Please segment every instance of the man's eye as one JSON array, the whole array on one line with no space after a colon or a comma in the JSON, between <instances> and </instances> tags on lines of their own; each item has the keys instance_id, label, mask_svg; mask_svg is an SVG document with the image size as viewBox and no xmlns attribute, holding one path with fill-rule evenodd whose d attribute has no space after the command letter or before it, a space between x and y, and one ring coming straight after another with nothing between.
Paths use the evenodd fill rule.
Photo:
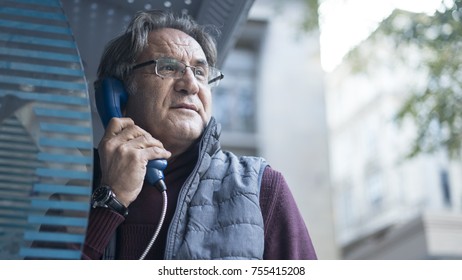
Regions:
<instances>
[{"instance_id":1,"label":"man's eye","mask_svg":"<svg viewBox=\"0 0 462 280\"><path fill-rule=\"evenodd\" d=\"M207 70L202 67L196 67L195 70L195 75L196 77L201 79L205 79L205 78L207 75Z\"/></svg>"},{"instance_id":2,"label":"man's eye","mask_svg":"<svg viewBox=\"0 0 462 280\"><path fill-rule=\"evenodd\" d=\"M177 73L177 72L179 68L177 64L160 64L162 65L158 65L158 74L165 75L173 74Z\"/></svg>"}]
</instances>

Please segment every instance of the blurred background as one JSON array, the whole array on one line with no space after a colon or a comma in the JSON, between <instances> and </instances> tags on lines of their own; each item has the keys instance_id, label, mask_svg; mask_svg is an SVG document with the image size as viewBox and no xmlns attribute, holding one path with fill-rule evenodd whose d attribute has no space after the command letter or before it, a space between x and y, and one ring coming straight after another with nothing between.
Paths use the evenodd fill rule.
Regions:
<instances>
[{"instance_id":1,"label":"blurred background","mask_svg":"<svg viewBox=\"0 0 462 280\"><path fill-rule=\"evenodd\" d=\"M243 16L237 17L233 32L223 32L231 37L221 49L225 54L219 64L226 77L214 93L214 114L221 123L223 148L242 154L264 156L273 167L284 174L304 217L320 259L462 259L462 165L460 159L462 135L462 76L460 51L462 47L462 0L411 1L311 0L244 0ZM90 90L95 79L97 66L105 43L122 31L135 11L159 7L179 10L178 5L189 7L181 12L190 13L199 0L150 1L146 0L61 0L82 56ZM93 106L94 140L96 146L101 136L102 128ZM234 1L216 1L225 7Z\"/></svg>"}]
</instances>

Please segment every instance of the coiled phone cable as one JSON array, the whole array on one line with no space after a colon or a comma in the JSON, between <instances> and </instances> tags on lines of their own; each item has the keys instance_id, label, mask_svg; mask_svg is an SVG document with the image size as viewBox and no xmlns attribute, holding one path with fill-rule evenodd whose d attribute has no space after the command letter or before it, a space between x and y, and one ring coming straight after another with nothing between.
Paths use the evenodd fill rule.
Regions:
<instances>
[{"instance_id":1,"label":"coiled phone cable","mask_svg":"<svg viewBox=\"0 0 462 280\"><path fill-rule=\"evenodd\" d=\"M154 243L158 236L160 232L162 226L165 219L167 208L167 195L166 191L164 191L162 192L163 198L163 206L159 223L158 224L156 230L147 246L145 250L141 256L139 260L143 260L149 252Z\"/></svg>"}]
</instances>

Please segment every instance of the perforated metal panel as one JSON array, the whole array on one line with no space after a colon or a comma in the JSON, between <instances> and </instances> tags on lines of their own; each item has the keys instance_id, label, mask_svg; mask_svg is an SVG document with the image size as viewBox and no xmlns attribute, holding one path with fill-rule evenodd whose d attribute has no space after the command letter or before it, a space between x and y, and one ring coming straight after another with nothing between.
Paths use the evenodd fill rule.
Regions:
<instances>
[{"instance_id":1,"label":"perforated metal panel","mask_svg":"<svg viewBox=\"0 0 462 280\"><path fill-rule=\"evenodd\" d=\"M84 241L91 189L93 148L91 118L87 85L80 57L65 15L58 0L0 0L0 259L80 259L80 250Z\"/></svg>"}]
</instances>

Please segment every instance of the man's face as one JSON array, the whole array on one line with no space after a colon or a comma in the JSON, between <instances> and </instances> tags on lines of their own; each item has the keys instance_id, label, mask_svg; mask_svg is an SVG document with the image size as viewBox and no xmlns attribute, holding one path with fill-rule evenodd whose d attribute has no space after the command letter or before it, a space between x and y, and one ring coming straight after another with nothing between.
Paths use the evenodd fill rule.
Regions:
<instances>
[{"instance_id":1,"label":"man's face","mask_svg":"<svg viewBox=\"0 0 462 280\"><path fill-rule=\"evenodd\" d=\"M195 140L199 138L211 117L211 92L209 87L195 79L192 69L188 67L182 78L176 79L167 77L163 78L153 74L154 64L149 66L135 69L133 73L133 78L137 85L137 91L129 97L126 109L126 116L132 118L136 124L146 130L163 143L164 147L174 155L182 152L192 144ZM150 33L148 39L148 46L137 59L136 64L165 57L175 59L191 66L196 66L205 61L206 57L200 45L191 37L185 33L176 29L164 28Z\"/></svg>"}]
</instances>

